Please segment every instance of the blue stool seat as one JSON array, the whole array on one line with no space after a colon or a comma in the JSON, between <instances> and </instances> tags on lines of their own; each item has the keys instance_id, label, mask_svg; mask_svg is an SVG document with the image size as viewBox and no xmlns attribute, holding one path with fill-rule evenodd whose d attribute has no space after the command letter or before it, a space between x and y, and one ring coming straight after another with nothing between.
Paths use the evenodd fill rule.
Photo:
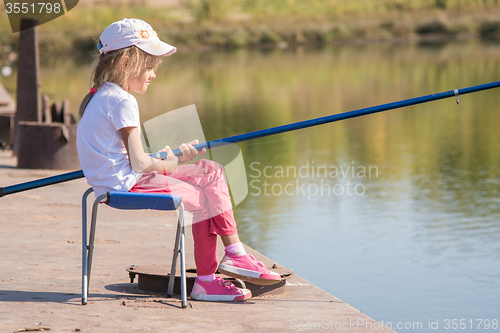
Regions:
<instances>
[{"instance_id":1,"label":"blue stool seat","mask_svg":"<svg viewBox=\"0 0 500 333\"><path fill-rule=\"evenodd\" d=\"M105 203L109 206L117 209L128 210L126 209L135 210L147 209L160 210L177 210L182 201L181 197L169 194L149 193L118 192L109 192L106 194L109 194Z\"/></svg>"},{"instance_id":2,"label":"blue stool seat","mask_svg":"<svg viewBox=\"0 0 500 333\"><path fill-rule=\"evenodd\" d=\"M179 215L170 276L168 285L167 296L172 298L175 278L175 271L177 264L177 257L180 256L181 276L181 303L183 308L187 307L186 277L185 270L184 239L184 208L181 197L169 194L149 193L117 192L108 192L97 197L93 203L89 239L87 243L88 230L87 223L87 198L93 191L92 187L84 193L82 200L82 245L83 249L82 256L82 304L86 306L88 299L88 294L92 261L95 239L95 234L98 206L102 202L113 208L124 210L140 210L144 209L163 210L179 210Z\"/></svg>"}]
</instances>

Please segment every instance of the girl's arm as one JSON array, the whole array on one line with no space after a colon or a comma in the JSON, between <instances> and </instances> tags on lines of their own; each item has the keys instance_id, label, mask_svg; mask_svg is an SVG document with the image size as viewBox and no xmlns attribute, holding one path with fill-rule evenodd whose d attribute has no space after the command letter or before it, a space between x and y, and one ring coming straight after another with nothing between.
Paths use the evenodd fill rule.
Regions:
<instances>
[{"instance_id":1,"label":"girl's arm","mask_svg":"<svg viewBox=\"0 0 500 333\"><path fill-rule=\"evenodd\" d=\"M197 154L205 154L206 150L205 148L199 152L191 145L198 144L198 140L195 140L187 144L183 144L179 147L183 155L180 160L167 145L164 150L168 153L167 159L163 160L157 159L150 156L144 152L138 129L135 127L126 127L119 130L128 154L130 163L133 170L137 172L149 172L155 170L161 173L165 174L173 172L179 162L182 163L192 160Z\"/></svg>"},{"instance_id":2,"label":"girl's arm","mask_svg":"<svg viewBox=\"0 0 500 333\"><path fill-rule=\"evenodd\" d=\"M166 174L174 171L178 163L178 157L172 153L172 151L168 146L164 148L168 155L167 159L163 160L157 159L150 156L144 152L141 139L137 127L126 127L119 130L121 135L129 157L129 161L133 170L137 172L148 172L156 170L160 173Z\"/></svg>"}]
</instances>

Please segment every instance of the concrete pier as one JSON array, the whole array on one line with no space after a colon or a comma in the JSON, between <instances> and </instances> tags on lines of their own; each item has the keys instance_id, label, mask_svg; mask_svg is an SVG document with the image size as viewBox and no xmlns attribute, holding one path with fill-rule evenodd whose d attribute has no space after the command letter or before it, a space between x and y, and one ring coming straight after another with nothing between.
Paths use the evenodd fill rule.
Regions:
<instances>
[{"instance_id":1,"label":"concrete pier","mask_svg":"<svg viewBox=\"0 0 500 333\"><path fill-rule=\"evenodd\" d=\"M0 332L50 331L57 332L276 332L317 329L341 332L393 332L354 308L295 274L287 280L286 292L263 294L241 303L218 303L200 302L188 299L188 307L183 310L180 305L180 297L167 298L162 294L145 292L138 289L136 283L130 283L127 269L132 265L170 265L176 225L175 212L141 211L119 211L102 205L99 214L88 305L81 306L81 196L88 187L84 178L60 184L0 197ZM17 169L17 163L9 151L0 151L0 187L58 174L62 171ZM187 266L194 266L192 237L190 228L186 228ZM246 248L269 267L276 263L256 251Z\"/></svg>"}]
</instances>

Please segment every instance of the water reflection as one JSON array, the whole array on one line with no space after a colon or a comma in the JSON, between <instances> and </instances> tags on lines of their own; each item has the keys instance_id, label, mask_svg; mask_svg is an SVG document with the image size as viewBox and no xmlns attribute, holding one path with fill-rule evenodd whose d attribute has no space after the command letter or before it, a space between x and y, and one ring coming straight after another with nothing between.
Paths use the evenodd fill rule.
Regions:
<instances>
[{"instance_id":1,"label":"water reflection","mask_svg":"<svg viewBox=\"0 0 500 333\"><path fill-rule=\"evenodd\" d=\"M461 96L459 105L450 99L297 131L240 144L251 181L263 192L263 181L275 186L275 193L255 195L256 189L249 188L250 195L235 211L242 239L252 246L376 319L386 321L431 320L446 318L492 318L499 313L500 285L499 153L500 139L497 89ZM462 41L442 44L384 44L352 45L289 49L221 51L206 53L180 53L164 61L147 93L138 97L143 122L167 111L195 103L206 135L209 140L384 103L498 80L500 72L500 43L496 41ZM87 67L67 59L44 63L41 73L43 89L57 99L69 97L74 109L87 90ZM256 162L253 169L313 166L377 166L378 177L283 177L258 175L250 166ZM295 190L301 186L321 185L323 181L331 187L348 182L363 185L365 195L314 194ZM293 195L277 191L289 184Z\"/></svg>"}]
</instances>

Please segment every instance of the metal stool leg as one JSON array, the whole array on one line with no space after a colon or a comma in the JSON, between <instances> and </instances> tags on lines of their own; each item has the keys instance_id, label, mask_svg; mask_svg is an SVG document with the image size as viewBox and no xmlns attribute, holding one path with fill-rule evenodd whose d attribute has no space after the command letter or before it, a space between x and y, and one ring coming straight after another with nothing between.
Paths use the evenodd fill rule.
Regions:
<instances>
[{"instance_id":1,"label":"metal stool leg","mask_svg":"<svg viewBox=\"0 0 500 333\"><path fill-rule=\"evenodd\" d=\"M185 244L184 221L184 207L181 202L180 212L181 234L180 247L179 252L180 250L181 268L181 303L183 308L187 308L187 291L186 278L185 255Z\"/></svg>"},{"instance_id":2,"label":"metal stool leg","mask_svg":"<svg viewBox=\"0 0 500 333\"><path fill-rule=\"evenodd\" d=\"M186 285L185 266L184 243L184 207L182 203L180 204L179 215L176 237L173 254L172 264L168 287L167 297L172 297L175 279L175 272L177 264L177 258L180 253L181 269L181 303L183 308L187 307L187 294Z\"/></svg>"},{"instance_id":3,"label":"metal stool leg","mask_svg":"<svg viewBox=\"0 0 500 333\"><path fill-rule=\"evenodd\" d=\"M86 251L84 251L82 264L84 272L82 280L82 304L87 305L88 294L90 282L91 270L93 254L95 238L95 234L97 215L98 206L101 201L102 200L107 197L107 193L97 197L93 204L91 220L90 232L88 246L86 247ZM87 231L86 232L87 227L85 225L85 239ZM85 222L86 225L86 219Z\"/></svg>"},{"instance_id":4,"label":"metal stool leg","mask_svg":"<svg viewBox=\"0 0 500 333\"><path fill-rule=\"evenodd\" d=\"M173 256L172 260L171 271L169 279L167 294L167 297L171 297L173 296L173 292L175 277L175 272L177 264L178 250L179 250L181 229L179 224L178 223L177 229L176 238L173 251Z\"/></svg>"},{"instance_id":5,"label":"metal stool leg","mask_svg":"<svg viewBox=\"0 0 500 333\"><path fill-rule=\"evenodd\" d=\"M84 194L82 198L82 305L86 305L87 303L88 288L87 281L88 283L87 276L87 254L88 250L87 237L87 200L89 195L93 192L93 188L89 188Z\"/></svg>"}]
</instances>

